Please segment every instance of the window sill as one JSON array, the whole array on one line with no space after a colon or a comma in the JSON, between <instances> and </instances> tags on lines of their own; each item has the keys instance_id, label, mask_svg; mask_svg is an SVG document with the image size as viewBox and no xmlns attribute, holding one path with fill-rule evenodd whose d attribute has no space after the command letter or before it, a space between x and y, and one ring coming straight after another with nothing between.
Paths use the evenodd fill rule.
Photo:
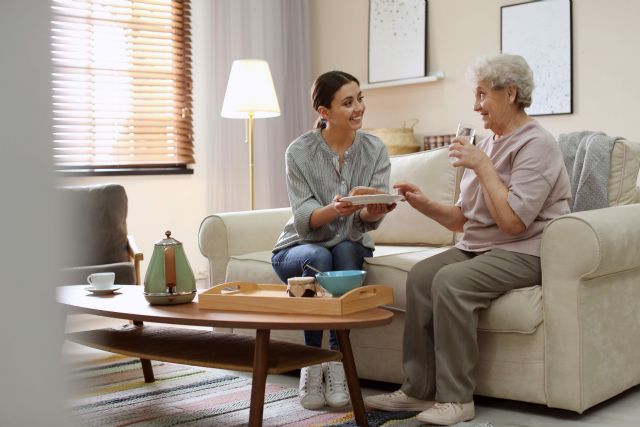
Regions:
<instances>
[{"instance_id":1,"label":"window sill","mask_svg":"<svg viewBox=\"0 0 640 427\"><path fill-rule=\"evenodd\" d=\"M98 176L115 176L138 175L177 175L192 174L194 173L193 169L183 166L168 166L166 167L127 167L111 168L107 167L103 168L84 168L62 169L57 169L55 174L61 177L75 177Z\"/></svg>"}]
</instances>

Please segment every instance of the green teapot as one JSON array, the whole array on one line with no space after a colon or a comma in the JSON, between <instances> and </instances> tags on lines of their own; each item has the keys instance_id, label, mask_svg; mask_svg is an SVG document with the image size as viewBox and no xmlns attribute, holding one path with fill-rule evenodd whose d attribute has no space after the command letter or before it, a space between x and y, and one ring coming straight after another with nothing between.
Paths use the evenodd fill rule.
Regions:
<instances>
[{"instance_id":1,"label":"green teapot","mask_svg":"<svg viewBox=\"0 0 640 427\"><path fill-rule=\"evenodd\" d=\"M165 231L166 238L155 243L154 250L144 280L144 296L149 303L162 305L187 303L193 300L196 294L195 278L186 256L181 242L171 238L171 231Z\"/></svg>"}]
</instances>

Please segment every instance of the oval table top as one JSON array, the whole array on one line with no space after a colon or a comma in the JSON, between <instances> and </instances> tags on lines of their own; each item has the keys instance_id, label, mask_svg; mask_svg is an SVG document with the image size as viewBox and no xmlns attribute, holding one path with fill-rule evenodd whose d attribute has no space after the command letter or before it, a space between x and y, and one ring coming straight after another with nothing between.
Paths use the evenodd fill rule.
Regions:
<instances>
[{"instance_id":1,"label":"oval table top","mask_svg":"<svg viewBox=\"0 0 640 427\"><path fill-rule=\"evenodd\" d=\"M267 313L213 310L200 308L196 298L190 303L171 305L149 305L143 294L143 287L138 285L122 285L120 289L111 294L103 295L94 295L85 290L86 285L75 285L57 287L57 301L73 311L108 317L139 321L184 325L257 329L308 330L331 329L340 330L379 326L391 323L393 315L391 311L381 308L375 308L340 316L279 313Z\"/></svg>"}]
</instances>

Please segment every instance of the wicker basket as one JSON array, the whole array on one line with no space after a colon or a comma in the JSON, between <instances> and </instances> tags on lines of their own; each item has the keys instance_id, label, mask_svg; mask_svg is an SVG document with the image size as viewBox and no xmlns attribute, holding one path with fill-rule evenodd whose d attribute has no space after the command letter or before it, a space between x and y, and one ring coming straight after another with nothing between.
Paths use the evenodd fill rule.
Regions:
<instances>
[{"instance_id":1,"label":"wicker basket","mask_svg":"<svg viewBox=\"0 0 640 427\"><path fill-rule=\"evenodd\" d=\"M419 121L418 119L409 119L403 123L403 128L382 128L364 129L364 131L379 137L386 144L389 155L396 155L412 153L420 150L420 146L415 140L413 129L414 127ZM410 126L407 126L407 122L409 122Z\"/></svg>"}]
</instances>

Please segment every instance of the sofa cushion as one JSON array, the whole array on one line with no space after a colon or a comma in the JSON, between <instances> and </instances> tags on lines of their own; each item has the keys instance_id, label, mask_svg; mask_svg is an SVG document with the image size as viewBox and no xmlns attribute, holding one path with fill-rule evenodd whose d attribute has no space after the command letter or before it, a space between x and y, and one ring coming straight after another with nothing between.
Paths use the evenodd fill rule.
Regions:
<instances>
[{"instance_id":1,"label":"sofa cushion","mask_svg":"<svg viewBox=\"0 0 640 427\"><path fill-rule=\"evenodd\" d=\"M427 196L441 203L451 204L455 203L456 181L456 170L448 162L447 147L439 149L424 151L419 153L396 156L391 157L390 185L400 181L407 181L418 185ZM370 233L377 244L397 244L450 245L453 241L453 233L442 226L414 209L407 202L399 202L397 208L391 213L387 215L378 229Z\"/></svg>"},{"instance_id":2,"label":"sofa cushion","mask_svg":"<svg viewBox=\"0 0 640 427\"><path fill-rule=\"evenodd\" d=\"M542 321L542 291L540 286L533 286L510 291L493 301L488 309L480 311L478 329L483 331L500 332L513 332L527 334L533 333ZM381 284L389 286L393 289L394 301L390 308L402 311L406 310L406 297L405 286L408 273L416 263L436 254L448 249L448 247L431 247L418 251L414 250L402 251L402 246L386 248L387 252L397 251L393 254L366 258L364 268L367 272L366 284Z\"/></svg>"},{"instance_id":3,"label":"sofa cushion","mask_svg":"<svg viewBox=\"0 0 640 427\"><path fill-rule=\"evenodd\" d=\"M406 297L405 286L408 273L415 264L420 261L448 249L448 247L422 247L382 246L376 248L374 257L366 258L363 267L367 272L365 284L380 284L392 287L394 302L388 307L398 311L404 311L406 307ZM483 331L500 332L533 333L542 321L542 293L540 285L510 291L493 301L489 308L480 312L478 329ZM227 267L226 282L239 281L252 281L258 283L282 283L271 266L271 251L259 251L231 257Z\"/></svg>"},{"instance_id":4,"label":"sofa cushion","mask_svg":"<svg viewBox=\"0 0 640 427\"><path fill-rule=\"evenodd\" d=\"M417 251L413 250L403 251L404 247L400 246L396 246L393 254L366 258L363 269L367 271L366 284L377 284L389 286L393 289L393 303L389 306L398 310L404 311L406 307L406 293L405 289L407 274L416 263L422 260L448 249L448 247L424 247ZM391 252L390 248L387 251Z\"/></svg>"},{"instance_id":5,"label":"sofa cushion","mask_svg":"<svg viewBox=\"0 0 640 427\"><path fill-rule=\"evenodd\" d=\"M252 281L258 283L282 283L272 267L271 260L272 253L270 250L251 252L240 255L230 257L227 267L225 279L226 282L237 281ZM412 252L425 251L425 247L421 246L377 246L374 252L374 257L386 256L394 254ZM420 259L425 258L423 255ZM375 283L370 281L367 283ZM366 269L366 262L364 267Z\"/></svg>"},{"instance_id":6,"label":"sofa cushion","mask_svg":"<svg viewBox=\"0 0 640 427\"><path fill-rule=\"evenodd\" d=\"M538 285L511 290L493 301L488 309L480 311L479 316L478 330L492 332L512 332L528 334L532 334L543 321L542 312L542 287Z\"/></svg>"},{"instance_id":7,"label":"sofa cushion","mask_svg":"<svg viewBox=\"0 0 640 427\"><path fill-rule=\"evenodd\" d=\"M239 281L249 281L258 283L277 284L282 282L272 268L271 260L272 250L251 252L236 256L232 256L228 263L226 273L226 282Z\"/></svg>"},{"instance_id":8,"label":"sofa cushion","mask_svg":"<svg viewBox=\"0 0 640 427\"><path fill-rule=\"evenodd\" d=\"M636 199L638 190L637 185L639 177L638 174L640 167L640 143L629 141L622 139L618 139L615 143L611 155L608 189L608 196L609 206L625 205L639 201Z\"/></svg>"}]
</instances>

